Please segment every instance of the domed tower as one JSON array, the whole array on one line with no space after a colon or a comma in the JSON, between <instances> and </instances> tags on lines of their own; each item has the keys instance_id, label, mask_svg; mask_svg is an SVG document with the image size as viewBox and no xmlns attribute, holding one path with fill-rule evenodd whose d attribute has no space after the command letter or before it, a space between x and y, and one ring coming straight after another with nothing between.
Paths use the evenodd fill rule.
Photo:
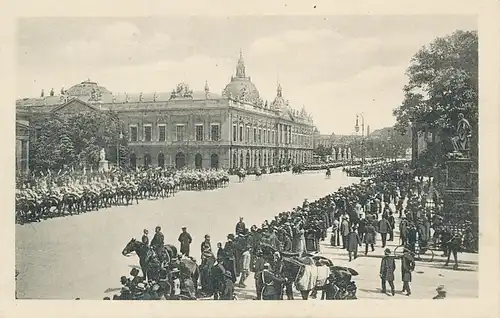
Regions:
<instances>
[{"instance_id":1,"label":"domed tower","mask_svg":"<svg viewBox=\"0 0 500 318\"><path fill-rule=\"evenodd\" d=\"M101 99L105 95L111 95L112 93L104 87L100 86L95 82L88 80L75 85L71 87L66 91L66 95L70 97L77 97L83 100L97 101Z\"/></svg>"},{"instance_id":2,"label":"domed tower","mask_svg":"<svg viewBox=\"0 0 500 318\"><path fill-rule=\"evenodd\" d=\"M282 92L282 88L280 84L278 82L277 87L277 94L274 100L271 104L271 109L279 111L280 110L284 110L285 106L286 106L286 102L283 97Z\"/></svg>"},{"instance_id":3,"label":"domed tower","mask_svg":"<svg viewBox=\"0 0 500 318\"><path fill-rule=\"evenodd\" d=\"M258 90L252 82L250 77L246 77L246 69L241 50L240 55L236 68L236 75L231 77L231 81L227 84L222 93L224 97L239 101L245 103L251 104L255 106L260 107L263 105L263 101L260 97Z\"/></svg>"}]
</instances>

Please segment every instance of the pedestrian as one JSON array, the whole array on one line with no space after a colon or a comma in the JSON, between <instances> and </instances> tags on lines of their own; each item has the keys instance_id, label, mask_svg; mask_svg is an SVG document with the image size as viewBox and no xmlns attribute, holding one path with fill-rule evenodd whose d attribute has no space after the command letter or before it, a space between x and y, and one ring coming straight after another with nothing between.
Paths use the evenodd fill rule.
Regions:
<instances>
[{"instance_id":1,"label":"pedestrian","mask_svg":"<svg viewBox=\"0 0 500 318\"><path fill-rule=\"evenodd\" d=\"M440 285L436 288L437 294L437 295L432 298L435 299L445 299L446 297L446 293L447 293L445 289L444 285Z\"/></svg>"},{"instance_id":2,"label":"pedestrian","mask_svg":"<svg viewBox=\"0 0 500 318\"><path fill-rule=\"evenodd\" d=\"M364 237L366 225L367 224L366 219L364 214L362 214L362 215L359 221L358 220L358 224L357 231L361 242L362 242Z\"/></svg>"},{"instance_id":3,"label":"pedestrian","mask_svg":"<svg viewBox=\"0 0 500 318\"><path fill-rule=\"evenodd\" d=\"M405 248L404 253L401 259L402 279L403 283L403 287L402 292L407 292L407 296L411 295L410 283L412 279L412 273L415 267L415 263L413 257L411 253L412 253L409 249Z\"/></svg>"},{"instance_id":4,"label":"pedestrian","mask_svg":"<svg viewBox=\"0 0 500 318\"><path fill-rule=\"evenodd\" d=\"M332 228L333 244L332 246L340 246L340 223L337 217L336 219L335 217Z\"/></svg>"},{"instance_id":5,"label":"pedestrian","mask_svg":"<svg viewBox=\"0 0 500 318\"><path fill-rule=\"evenodd\" d=\"M241 234L245 234L246 230L246 227L244 221L243 223L244 218L240 216L239 221L236 225L235 229L235 233L236 235Z\"/></svg>"},{"instance_id":6,"label":"pedestrian","mask_svg":"<svg viewBox=\"0 0 500 318\"><path fill-rule=\"evenodd\" d=\"M356 258L357 260L358 246L361 246L361 241L358 234L355 230L355 226L352 226L348 234L346 239L347 241L347 249L349 257L349 261L353 261L352 260L353 255L355 260Z\"/></svg>"},{"instance_id":7,"label":"pedestrian","mask_svg":"<svg viewBox=\"0 0 500 318\"><path fill-rule=\"evenodd\" d=\"M230 271L225 271L223 276L224 278L224 288L222 292L222 294L220 298L222 300L233 300L234 290L234 280Z\"/></svg>"},{"instance_id":8,"label":"pedestrian","mask_svg":"<svg viewBox=\"0 0 500 318\"><path fill-rule=\"evenodd\" d=\"M219 242L217 244L217 253L216 258L219 259L223 259L225 258L224 254L224 250L222 246L222 244L223 243Z\"/></svg>"},{"instance_id":9,"label":"pedestrian","mask_svg":"<svg viewBox=\"0 0 500 318\"><path fill-rule=\"evenodd\" d=\"M407 242L408 234L408 222L405 216L403 216L399 224L400 242L400 243L402 246L406 246Z\"/></svg>"},{"instance_id":10,"label":"pedestrian","mask_svg":"<svg viewBox=\"0 0 500 318\"><path fill-rule=\"evenodd\" d=\"M368 252L368 248L370 245L372 253L374 251L374 247L376 232L374 227L370 222L366 225L365 230L364 240L365 246L365 254L366 256Z\"/></svg>"},{"instance_id":11,"label":"pedestrian","mask_svg":"<svg viewBox=\"0 0 500 318\"><path fill-rule=\"evenodd\" d=\"M342 241L343 249L346 249L347 241L347 236L349 232L349 223L347 219L347 216L343 216L342 219L342 221L340 227L340 233L342 237Z\"/></svg>"},{"instance_id":12,"label":"pedestrian","mask_svg":"<svg viewBox=\"0 0 500 318\"><path fill-rule=\"evenodd\" d=\"M262 298L262 282L260 278L260 274L264 269L264 264L266 264L266 262L264 258L263 259L262 251L258 250L256 252L256 259L254 273L254 278L255 282L256 292L257 295L256 300L261 300Z\"/></svg>"},{"instance_id":13,"label":"pedestrian","mask_svg":"<svg viewBox=\"0 0 500 318\"><path fill-rule=\"evenodd\" d=\"M242 255L242 270L240 279L239 284L240 287L244 288L246 287L245 282L249 275L250 271L250 261L251 259L250 250L249 246L246 246Z\"/></svg>"},{"instance_id":14,"label":"pedestrian","mask_svg":"<svg viewBox=\"0 0 500 318\"><path fill-rule=\"evenodd\" d=\"M149 246L149 243L148 230L146 229L143 230L143 235L141 240L143 244L146 244L144 245Z\"/></svg>"},{"instance_id":15,"label":"pedestrian","mask_svg":"<svg viewBox=\"0 0 500 318\"><path fill-rule=\"evenodd\" d=\"M227 237L227 242L225 243L224 250L224 265L226 269L227 270L231 272L233 283L235 283L237 278L236 274L235 261L235 253L234 238L235 240L234 234L229 234Z\"/></svg>"},{"instance_id":16,"label":"pedestrian","mask_svg":"<svg viewBox=\"0 0 500 318\"><path fill-rule=\"evenodd\" d=\"M387 235L390 230L390 224L388 220L387 221L387 216L384 215L378 224L378 230L381 236L382 242L382 248L385 248L387 240Z\"/></svg>"},{"instance_id":17,"label":"pedestrian","mask_svg":"<svg viewBox=\"0 0 500 318\"><path fill-rule=\"evenodd\" d=\"M178 238L178 240L180 243L180 253L186 255L184 256L189 257L190 249L190 244L192 243L192 239L191 235L187 232L187 228L186 227L182 227L182 231Z\"/></svg>"},{"instance_id":18,"label":"pedestrian","mask_svg":"<svg viewBox=\"0 0 500 318\"><path fill-rule=\"evenodd\" d=\"M394 239L394 233L395 223L395 219L393 215L393 211L389 212L388 219L390 226L389 233L389 237L388 241L393 241Z\"/></svg>"},{"instance_id":19,"label":"pedestrian","mask_svg":"<svg viewBox=\"0 0 500 318\"><path fill-rule=\"evenodd\" d=\"M388 282L391 288L391 293L393 297L395 294L394 277L394 273L396 266L394 257L391 256L391 249L385 249L384 256L381 261L380 272L381 283L382 289L381 293L386 293L386 282Z\"/></svg>"}]
</instances>

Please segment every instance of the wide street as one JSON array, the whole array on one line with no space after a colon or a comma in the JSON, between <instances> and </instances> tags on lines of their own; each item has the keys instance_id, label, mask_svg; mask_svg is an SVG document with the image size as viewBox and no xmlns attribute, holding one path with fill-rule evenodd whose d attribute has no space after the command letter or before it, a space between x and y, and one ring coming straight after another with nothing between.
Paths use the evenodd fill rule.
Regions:
<instances>
[{"instance_id":1,"label":"wide street","mask_svg":"<svg viewBox=\"0 0 500 318\"><path fill-rule=\"evenodd\" d=\"M249 176L243 184L232 179L229 187L212 191L196 192L180 192L174 198L140 201L138 205L106 209L77 216L52 219L37 223L16 226L16 268L20 273L17 282L18 298L63 299L98 299L118 293L120 275L127 275L132 267L139 264L136 256L127 257L121 256L121 250L132 237L140 239L144 228L149 229L151 238L156 225L162 226L166 242L178 245L177 240L181 227L186 225L193 238L192 255L199 259L199 246L205 234L210 234L212 238L212 248L216 251L216 242L224 242L227 234L233 231L239 216L243 216L247 225L258 224L282 211L291 209L307 198L311 201L356 181L356 178L347 178L340 169L332 170L332 179L325 179L324 172L310 172L295 176L290 173L263 176L262 180L257 181L254 176ZM437 285L444 284L449 290L449 297L478 297L478 283L477 264L460 264L462 270L444 269L441 263L417 263L413 286L413 298L431 298ZM379 245L374 252L366 257L362 255L349 265L361 273L356 279L359 298L390 298L380 293L378 273L382 250ZM322 253L340 265L349 263L343 250L322 245ZM239 299L253 299L255 292L252 273L245 289L236 288ZM401 289L399 261L397 262L396 287ZM471 260L467 263L477 262L477 255L461 256ZM404 297L396 294L396 298Z\"/></svg>"},{"instance_id":2,"label":"wide street","mask_svg":"<svg viewBox=\"0 0 500 318\"><path fill-rule=\"evenodd\" d=\"M149 229L151 240L155 226L160 225L165 236L165 241L177 245L177 239L183 225L193 237L192 255L199 259L199 248L204 235L208 233L212 236L212 248L216 251L216 242L225 242L226 235L233 232L239 216L243 216L247 225L258 224L282 211L290 209L302 203L305 198L311 200L325 195L353 182L356 178L348 178L339 170L333 170L331 179L325 179L324 172L310 172L295 176L290 173L263 176L261 180L256 181L254 176L248 176L244 183L238 183L237 179L232 178L229 187L212 191L194 192L181 192L167 199L139 201L139 205L124 207L115 207L76 216L52 219L40 222L23 225L16 225L16 268L20 273L17 282L18 298L71 299L78 297L85 299L102 299L107 289L120 287L119 278L129 273L131 266L138 265L137 257L123 257L121 251L132 237L140 239L143 229Z\"/></svg>"}]
</instances>

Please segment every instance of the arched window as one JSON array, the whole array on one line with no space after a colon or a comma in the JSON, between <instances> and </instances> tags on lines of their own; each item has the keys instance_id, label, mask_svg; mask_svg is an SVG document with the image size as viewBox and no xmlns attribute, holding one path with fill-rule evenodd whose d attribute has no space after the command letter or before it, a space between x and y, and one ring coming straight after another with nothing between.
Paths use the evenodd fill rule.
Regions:
<instances>
[{"instance_id":1,"label":"arched window","mask_svg":"<svg viewBox=\"0 0 500 318\"><path fill-rule=\"evenodd\" d=\"M203 162L202 155L198 153L195 156L195 168L198 169L202 169L202 160Z\"/></svg>"},{"instance_id":2,"label":"arched window","mask_svg":"<svg viewBox=\"0 0 500 318\"><path fill-rule=\"evenodd\" d=\"M136 169L137 165L137 157L135 153L131 153L130 156L130 166L132 169Z\"/></svg>"},{"instance_id":3,"label":"arched window","mask_svg":"<svg viewBox=\"0 0 500 318\"><path fill-rule=\"evenodd\" d=\"M219 158L217 154L212 154L210 159L211 161L211 168L216 169L220 168L219 167Z\"/></svg>"},{"instance_id":4,"label":"arched window","mask_svg":"<svg viewBox=\"0 0 500 318\"><path fill-rule=\"evenodd\" d=\"M240 153L240 162L239 166L241 169L244 165L244 162L243 153Z\"/></svg>"},{"instance_id":5,"label":"arched window","mask_svg":"<svg viewBox=\"0 0 500 318\"><path fill-rule=\"evenodd\" d=\"M151 156L149 154L145 154L144 157L144 167L149 168L151 164Z\"/></svg>"},{"instance_id":6,"label":"arched window","mask_svg":"<svg viewBox=\"0 0 500 318\"><path fill-rule=\"evenodd\" d=\"M159 153L158 156L157 161L158 159L158 167L164 168L165 164L165 158L163 153Z\"/></svg>"},{"instance_id":7,"label":"arched window","mask_svg":"<svg viewBox=\"0 0 500 318\"><path fill-rule=\"evenodd\" d=\"M247 152L246 157L246 166L244 167L249 168L250 166L250 154L251 153Z\"/></svg>"},{"instance_id":8,"label":"arched window","mask_svg":"<svg viewBox=\"0 0 500 318\"><path fill-rule=\"evenodd\" d=\"M234 152L233 155L232 166L233 168L237 168L238 166L238 160L236 152Z\"/></svg>"},{"instance_id":9,"label":"arched window","mask_svg":"<svg viewBox=\"0 0 500 318\"><path fill-rule=\"evenodd\" d=\"M182 152L178 152L180 153L177 153L175 159L175 163L176 169L181 169L185 167L185 156Z\"/></svg>"}]
</instances>

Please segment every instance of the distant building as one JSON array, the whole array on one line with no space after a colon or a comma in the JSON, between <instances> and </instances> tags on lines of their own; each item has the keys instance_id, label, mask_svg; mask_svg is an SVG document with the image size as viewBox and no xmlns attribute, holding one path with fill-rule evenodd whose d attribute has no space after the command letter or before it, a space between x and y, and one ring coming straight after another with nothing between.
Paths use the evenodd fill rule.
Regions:
<instances>
[{"instance_id":1,"label":"distant building","mask_svg":"<svg viewBox=\"0 0 500 318\"><path fill-rule=\"evenodd\" d=\"M236 68L236 73L220 95L211 92L207 82L203 91L193 91L186 83L181 83L170 92L139 94L115 94L94 82L89 80L73 86L66 91L62 90L60 96L54 96L52 89L50 95L39 98L26 98L17 101L16 111L27 113L30 118L39 119L52 113L72 114L84 111L100 111L111 110L116 111L123 124L123 129L128 131L130 152L129 164L133 167L140 166L167 166L197 168L221 167L246 168L298 163L312 163L314 125L311 117L303 106L300 111L294 110L284 98L281 86L278 84L275 99L269 103L263 100L250 77L246 76L246 69L241 53ZM114 162L113 158L107 158Z\"/></svg>"},{"instance_id":2,"label":"distant building","mask_svg":"<svg viewBox=\"0 0 500 318\"><path fill-rule=\"evenodd\" d=\"M16 172L24 173L28 172L29 168L29 144L30 130L30 126L27 113L23 111L18 111L16 114L16 147L15 151L16 157Z\"/></svg>"}]
</instances>

